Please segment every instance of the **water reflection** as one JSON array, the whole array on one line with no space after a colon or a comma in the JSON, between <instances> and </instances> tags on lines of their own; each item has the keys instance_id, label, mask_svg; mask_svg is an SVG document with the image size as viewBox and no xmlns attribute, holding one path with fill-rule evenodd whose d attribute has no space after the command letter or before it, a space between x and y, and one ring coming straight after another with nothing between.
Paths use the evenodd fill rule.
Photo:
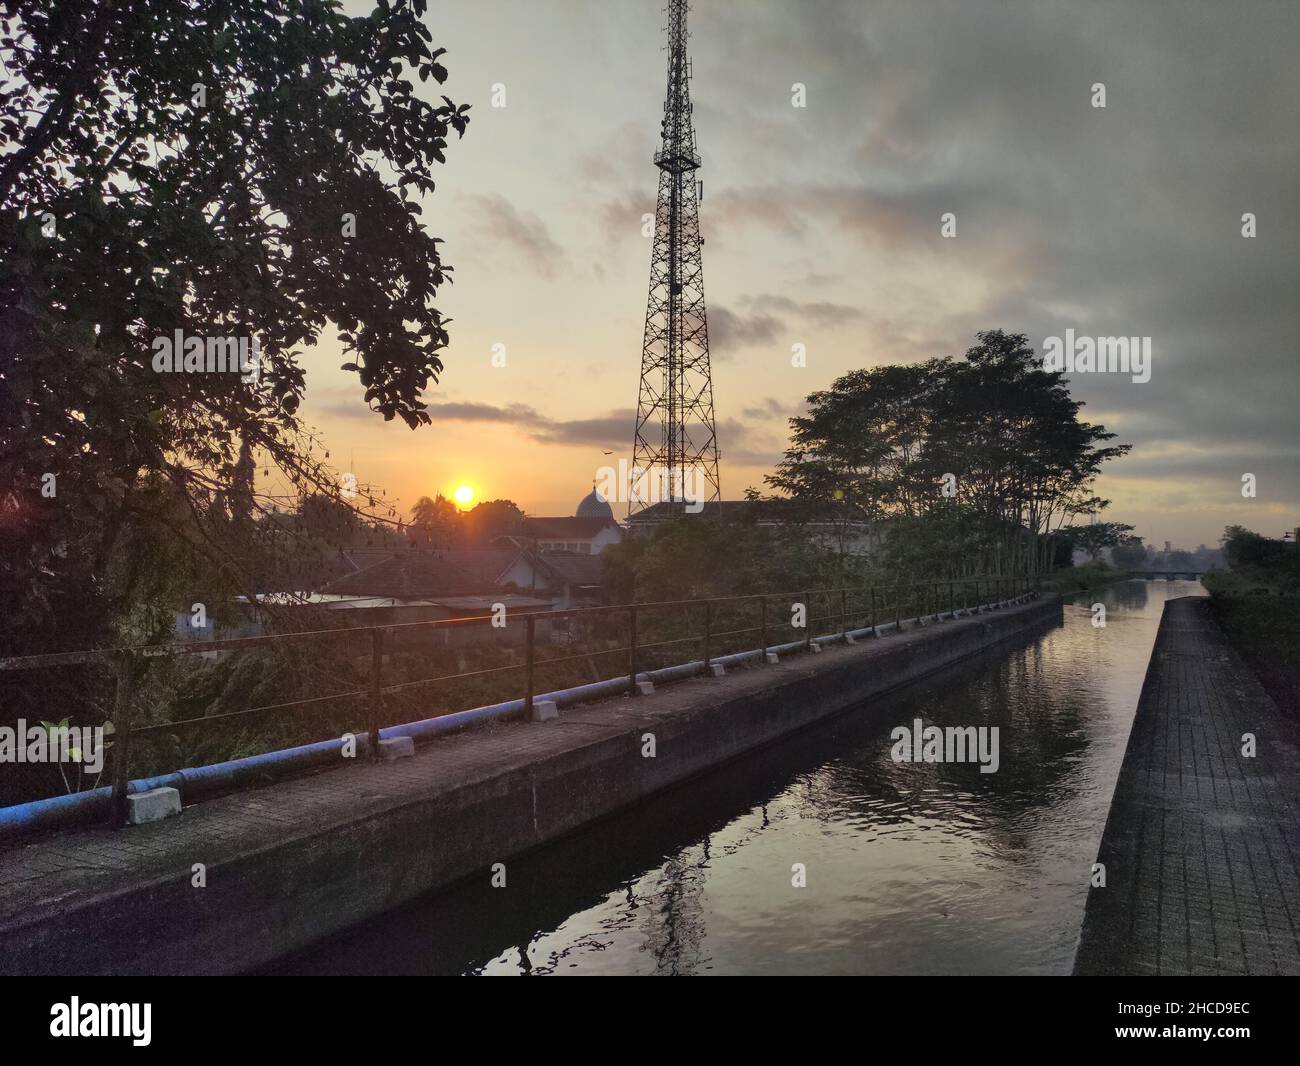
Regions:
<instances>
[{"instance_id":1,"label":"water reflection","mask_svg":"<svg viewBox=\"0 0 1300 1066\"><path fill-rule=\"evenodd\" d=\"M945 674L755 754L549 848L509 862L509 888L491 890L485 877L441 892L363 925L280 964L281 973L1068 973L1087 885L1162 606L1167 597L1202 593L1199 583L1132 581L1066 604L1064 625L963 664ZM999 725L1002 768L983 775L976 764L893 763L889 731L918 717L937 725ZM1107 604L1107 626L1093 627L1092 602ZM806 867L807 888L792 887L792 865Z\"/></svg>"}]
</instances>

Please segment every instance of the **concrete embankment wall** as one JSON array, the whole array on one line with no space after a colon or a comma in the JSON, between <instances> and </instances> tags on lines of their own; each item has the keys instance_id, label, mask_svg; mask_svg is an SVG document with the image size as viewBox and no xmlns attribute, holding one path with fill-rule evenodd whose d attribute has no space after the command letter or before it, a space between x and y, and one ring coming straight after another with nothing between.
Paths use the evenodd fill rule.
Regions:
<instances>
[{"instance_id":1,"label":"concrete embankment wall","mask_svg":"<svg viewBox=\"0 0 1300 1066\"><path fill-rule=\"evenodd\" d=\"M60 833L0 853L0 973L212 973L251 969L426 892L468 876L481 876L488 892L490 865L558 838L722 763L851 707L871 714L871 699L1005 640L1061 622L1060 601L1050 597L917 627L874 640L783 658L779 664L665 686L647 697L609 699L566 710L556 722L512 723L440 738L405 760L345 767L188 807L180 817L125 830L91 829ZM655 758L643 757L647 733L654 734ZM194 887L195 863L203 863L205 887Z\"/></svg>"}]
</instances>

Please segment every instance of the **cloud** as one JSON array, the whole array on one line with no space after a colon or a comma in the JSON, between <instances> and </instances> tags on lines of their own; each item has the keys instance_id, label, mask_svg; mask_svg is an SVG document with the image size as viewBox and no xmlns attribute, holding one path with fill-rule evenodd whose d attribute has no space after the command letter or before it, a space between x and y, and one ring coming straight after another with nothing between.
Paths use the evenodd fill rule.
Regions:
<instances>
[{"instance_id":1,"label":"cloud","mask_svg":"<svg viewBox=\"0 0 1300 1066\"><path fill-rule=\"evenodd\" d=\"M853 306L825 301L798 301L788 296L768 294L753 296L742 296L741 301L745 306L772 312L779 312L820 328L832 327L864 318L863 309Z\"/></svg>"},{"instance_id":2,"label":"cloud","mask_svg":"<svg viewBox=\"0 0 1300 1066\"><path fill-rule=\"evenodd\" d=\"M1300 219L1294 209L1296 100L1300 99L1300 67L1294 61L1300 6L1264 0L1219 4L1202 0L982 0L821 0L815 5L749 0L744 4L698 4L691 12L692 91L706 193L701 211L718 417L740 413L748 438L720 427L724 484L739 485L726 468L772 451L760 368L798 339L809 345L808 393L851 368L962 353L985 327L1025 333L1036 346L1052 334L1151 336L1155 352L1151 383L1081 374L1071 384L1088 417L1139 446L1105 475L1100 492L1115 497L1147 476L1166 485L1158 500L1199 499L1216 509L1236 466L1260 474L1271 499L1300 508L1295 462L1300 302L1294 298ZM529 89L472 128L447 181L503 195L470 198L469 233L448 232L448 252L484 233L493 268L492 291L475 306L468 283L448 289L458 327L469 331L496 313L504 287L553 269L567 250L566 284L509 308L518 330L556 338L556 370L546 389L521 379L513 418L528 432L584 441L609 432L605 447L625 448L632 429L540 417L555 404L600 406L604 385L563 378L564 345L576 338L624 378L632 402L648 260L639 232L641 214L653 209L657 176L650 161L664 97L663 11L640 0L573 5L447 0L442 18L481 47L462 56L452 76L485 85L506 76ZM1169 527L1142 530L1161 539L1194 527L1188 508ZM576 266L586 262L602 283L569 287ZM577 33L585 43L557 69L551 60ZM1239 219L1248 210L1259 218L1258 237L1242 239ZM1090 107L1091 84L1107 83L1107 108ZM791 108L790 85L807 84L808 107ZM957 214L957 238L941 238L940 215ZM509 205L534 204L544 222Z\"/></svg>"},{"instance_id":3,"label":"cloud","mask_svg":"<svg viewBox=\"0 0 1300 1066\"><path fill-rule=\"evenodd\" d=\"M749 407L742 409L742 415L748 419L757 420L764 420L782 416L787 410L787 404L769 396L760 406Z\"/></svg>"},{"instance_id":4,"label":"cloud","mask_svg":"<svg viewBox=\"0 0 1300 1066\"><path fill-rule=\"evenodd\" d=\"M516 427L534 440L550 444L581 446L595 445L608 446L626 446L634 433L636 413L631 409L614 412L605 417L567 420L549 418L530 405L519 403L499 406L490 404L470 402L438 402L429 404L429 414L435 425L441 422L489 423Z\"/></svg>"},{"instance_id":5,"label":"cloud","mask_svg":"<svg viewBox=\"0 0 1300 1066\"><path fill-rule=\"evenodd\" d=\"M474 229L485 239L499 242L515 249L535 273L549 281L557 277L565 258L561 247L552 237L545 223L535 214L518 210L513 204L499 193L464 194L463 199L469 204L474 217Z\"/></svg>"},{"instance_id":6,"label":"cloud","mask_svg":"<svg viewBox=\"0 0 1300 1066\"><path fill-rule=\"evenodd\" d=\"M614 410L607 415L574 419L551 419L525 403L500 406L479 403L443 402L430 405L429 412L434 424L453 421L513 426L535 441L549 445L610 448L618 455L626 455L630 450L636 423L636 411L631 408ZM753 427L731 418L715 424L720 448L725 447L727 460L744 465L769 465L781 457L785 440L766 432L756 433ZM696 424L687 428L691 436L697 442L703 439L702 428ZM776 400L768 400L768 418L779 412Z\"/></svg>"},{"instance_id":7,"label":"cloud","mask_svg":"<svg viewBox=\"0 0 1300 1066\"><path fill-rule=\"evenodd\" d=\"M711 355L717 360L729 358L731 351L741 348L774 344L784 329L783 321L765 312L745 314L736 313L725 307L716 304L708 309L708 318Z\"/></svg>"}]
</instances>

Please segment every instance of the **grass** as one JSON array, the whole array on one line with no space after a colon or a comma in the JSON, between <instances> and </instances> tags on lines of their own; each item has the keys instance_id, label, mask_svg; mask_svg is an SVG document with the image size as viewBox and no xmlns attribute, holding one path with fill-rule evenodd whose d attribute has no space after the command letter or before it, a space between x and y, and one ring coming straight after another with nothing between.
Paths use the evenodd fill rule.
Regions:
<instances>
[{"instance_id":1,"label":"grass","mask_svg":"<svg viewBox=\"0 0 1300 1066\"><path fill-rule=\"evenodd\" d=\"M1206 574L1204 582L1211 595L1215 617L1228 640L1253 670L1265 689L1283 711L1294 720L1300 720L1300 593L1295 576L1287 571L1251 566Z\"/></svg>"}]
</instances>

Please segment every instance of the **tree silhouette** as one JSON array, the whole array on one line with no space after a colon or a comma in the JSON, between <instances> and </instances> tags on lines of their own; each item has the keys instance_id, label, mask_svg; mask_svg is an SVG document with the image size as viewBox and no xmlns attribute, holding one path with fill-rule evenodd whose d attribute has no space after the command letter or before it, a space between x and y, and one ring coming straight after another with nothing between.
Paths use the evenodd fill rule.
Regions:
<instances>
[{"instance_id":1,"label":"tree silhouette","mask_svg":"<svg viewBox=\"0 0 1300 1066\"><path fill-rule=\"evenodd\" d=\"M432 298L450 273L418 215L452 131L464 134L467 110L444 97L427 99L420 83L447 77L423 20L425 0L382 0L368 17L347 17L333 0L246 0L204 5L162 0L113 5L87 0L9 0L0 39L0 265L0 480L15 495L0 526L1 641L10 649L100 637L113 615L105 576L135 527L174 518L166 530L225 568L240 567L235 526L265 501L254 492L253 465L274 467L299 491L339 495L339 485L296 416L306 381L298 353L333 325L348 351L360 402L413 428L429 422L421 391L439 376L448 333ZM183 337L258 339L261 374L157 372L155 343ZM181 508L145 506L141 495L171 490ZM56 603L77 602L75 626L56 616ZM48 474L58 493L41 495Z\"/></svg>"}]
</instances>

